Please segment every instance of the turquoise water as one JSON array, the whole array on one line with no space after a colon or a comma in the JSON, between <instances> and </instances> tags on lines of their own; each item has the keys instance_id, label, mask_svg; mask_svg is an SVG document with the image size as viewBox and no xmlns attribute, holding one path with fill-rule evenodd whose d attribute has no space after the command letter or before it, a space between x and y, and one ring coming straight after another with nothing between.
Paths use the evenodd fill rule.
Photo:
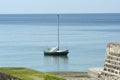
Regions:
<instances>
[{"instance_id":1,"label":"turquoise water","mask_svg":"<svg viewBox=\"0 0 120 80\"><path fill-rule=\"evenodd\" d=\"M11 66L18 67L24 67L31 68L36 70L45 71L86 71L89 69L87 68L96 67L101 67L105 64L104 63L105 50L107 43L120 41L120 14L64 14L60 15L60 48L63 49L69 49L70 53L66 56L60 57L48 56L44 56L43 51L43 50L47 48L56 46L57 44L57 18L55 14L43 14L39 15L39 14L35 15L35 14L31 15L25 14L27 15L18 15L12 14L14 15L0 15L0 67L13 67Z\"/></svg>"}]
</instances>

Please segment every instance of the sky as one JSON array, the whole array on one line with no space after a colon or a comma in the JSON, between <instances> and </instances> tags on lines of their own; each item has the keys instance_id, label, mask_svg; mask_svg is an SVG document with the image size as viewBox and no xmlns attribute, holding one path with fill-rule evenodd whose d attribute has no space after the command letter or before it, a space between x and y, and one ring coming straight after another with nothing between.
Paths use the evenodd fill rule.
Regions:
<instances>
[{"instance_id":1,"label":"sky","mask_svg":"<svg viewBox=\"0 0 120 80\"><path fill-rule=\"evenodd\" d=\"M120 0L0 0L0 14L46 14L53 13L51 14L55 13L59 14L64 13L77 13L75 14L82 13L120 13Z\"/></svg>"}]
</instances>

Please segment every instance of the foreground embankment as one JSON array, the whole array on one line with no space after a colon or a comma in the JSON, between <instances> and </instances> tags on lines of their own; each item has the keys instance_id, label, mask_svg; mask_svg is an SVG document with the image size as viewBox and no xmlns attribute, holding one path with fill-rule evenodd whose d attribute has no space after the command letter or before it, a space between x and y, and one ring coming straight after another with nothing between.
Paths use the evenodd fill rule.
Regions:
<instances>
[{"instance_id":1,"label":"foreground embankment","mask_svg":"<svg viewBox=\"0 0 120 80\"><path fill-rule=\"evenodd\" d=\"M26 68L24 68L16 67L18 68L14 67L3 67L1 68L0 69L0 74L1 72L0 77L1 79L0 80L43 80L44 79L44 75L46 75L42 72L41 72L34 70Z\"/></svg>"},{"instance_id":2,"label":"foreground embankment","mask_svg":"<svg viewBox=\"0 0 120 80\"><path fill-rule=\"evenodd\" d=\"M0 70L0 80L88 80L89 78L87 74L87 72L47 72L45 73L38 71L26 68L16 67L1 67Z\"/></svg>"}]
</instances>

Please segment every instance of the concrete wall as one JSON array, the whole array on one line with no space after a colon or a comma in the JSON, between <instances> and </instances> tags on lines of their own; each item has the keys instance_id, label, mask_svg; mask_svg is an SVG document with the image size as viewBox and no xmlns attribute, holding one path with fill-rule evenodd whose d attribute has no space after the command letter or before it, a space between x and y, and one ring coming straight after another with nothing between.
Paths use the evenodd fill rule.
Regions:
<instances>
[{"instance_id":1,"label":"concrete wall","mask_svg":"<svg viewBox=\"0 0 120 80\"><path fill-rule=\"evenodd\" d=\"M106 55L105 60L104 69L103 73L106 75L110 75L111 77L111 75L120 77L120 43L119 42L115 42L113 43L109 43L106 50Z\"/></svg>"},{"instance_id":2,"label":"concrete wall","mask_svg":"<svg viewBox=\"0 0 120 80\"><path fill-rule=\"evenodd\" d=\"M88 72L89 74L87 75L90 75L91 79L92 80L120 80L120 42L111 42L113 43L108 43L106 50L105 61L104 65L104 69L101 71L97 70L94 68L89 70Z\"/></svg>"}]
</instances>

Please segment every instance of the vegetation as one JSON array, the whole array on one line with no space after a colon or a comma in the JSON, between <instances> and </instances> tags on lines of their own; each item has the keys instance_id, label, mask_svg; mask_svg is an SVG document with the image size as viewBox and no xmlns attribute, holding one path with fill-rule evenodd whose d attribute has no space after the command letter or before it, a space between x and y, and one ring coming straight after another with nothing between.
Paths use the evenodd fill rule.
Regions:
<instances>
[{"instance_id":1,"label":"vegetation","mask_svg":"<svg viewBox=\"0 0 120 80\"><path fill-rule=\"evenodd\" d=\"M16 67L18 68L14 67L1 67L0 70L0 72L13 76L23 80L66 80L66 79L59 76L68 77L88 77L87 72L53 72L45 73L30 69L26 68Z\"/></svg>"},{"instance_id":2,"label":"vegetation","mask_svg":"<svg viewBox=\"0 0 120 80\"><path fill-rule=\"evenodd\" d=\"M45 76L44 80L67 80L65 78L59 77L55 75L49 74L45 74Z\"/></svg>"},{"instance_id":3,"label":"vegetation","mask_svg":"<svg viewBox=\"0 0 120 80\"><path fill-rule=\"evenodd\" d=\"M3 67L5 68L0 68L0 72L6 73L13 76L17 77L23 80L43 80L44 76L44 73L30 69L24 68L20 68L16 67L18 68L10 67L5 67L7 68Z\"/></svg>"},{"instance_id":4,"label":"vegetation","mask_svg":"<svg viewBox=\"0 0 120 80\"><path fill-rule=\"evenodd\" d=\"M54 75L50 73L45 73L30 69L26 68L16 67L1 67L0 70L0 72L13 76L19 78L23 80L67 80L61 77L56 76L58 75Z\"/></svg>"}]
</instances>

